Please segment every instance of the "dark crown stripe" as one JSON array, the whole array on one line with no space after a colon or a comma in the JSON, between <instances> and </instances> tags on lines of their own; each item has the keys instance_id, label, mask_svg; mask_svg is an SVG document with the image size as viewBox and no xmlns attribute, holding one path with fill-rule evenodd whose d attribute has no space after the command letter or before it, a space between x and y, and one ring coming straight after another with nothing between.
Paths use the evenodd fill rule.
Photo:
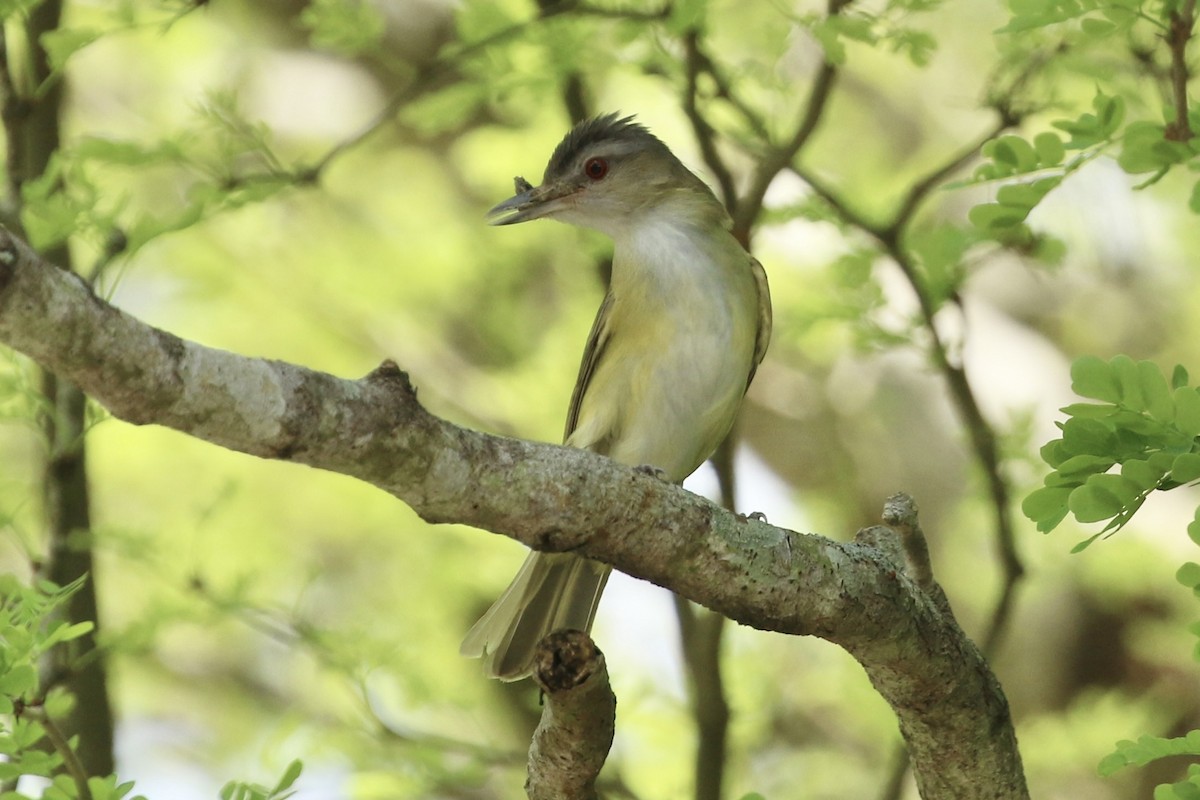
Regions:
<instances>
[{"instance_id":1,"label":"dark crown stripe","mask_svg":"<svg viewBox=\"0 0 1200 800\"><path fill-rule=\"evenodd\" d=\"M620 117L619 113L615 112L588 119L576 125L564 138L555 149L546 168L546 175L559 174L568 168L575 159L583 152L602 142L617 139L640 139L665 147L647 128L635 122L633 116Z\"/></svg>"}]
</instances>

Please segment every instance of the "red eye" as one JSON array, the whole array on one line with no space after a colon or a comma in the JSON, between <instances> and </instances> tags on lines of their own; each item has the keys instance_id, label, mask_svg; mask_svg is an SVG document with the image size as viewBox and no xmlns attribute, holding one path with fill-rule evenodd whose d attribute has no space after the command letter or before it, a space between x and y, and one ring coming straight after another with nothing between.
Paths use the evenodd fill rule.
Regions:
<instances>
[{"instance_id":1,"label":"red eye","mask_svg":"<svg viewBox=\"0 0 1200 800\"><path fill-rule=\"evenodd\" d=\"M607 174L609 167L608 163L604 158L593 157L586 162L584 166L584 172L591 180L600 180Z\"/></svg>"}]
</instances>

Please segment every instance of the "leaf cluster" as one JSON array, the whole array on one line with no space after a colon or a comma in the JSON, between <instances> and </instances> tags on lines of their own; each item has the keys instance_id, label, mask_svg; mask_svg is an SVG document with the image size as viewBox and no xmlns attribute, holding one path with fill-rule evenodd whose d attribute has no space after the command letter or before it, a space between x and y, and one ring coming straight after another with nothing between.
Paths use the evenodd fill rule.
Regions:
<instances>
[{"instance_id":1,"label":"leaf cluster","mask_svg":"<svg viewBox=\"0 0 1200 800\"><path fill-rule=\"evenodd\" d=\"M983 148L984 162L968 183L1004 182L993 201L972 208L970 220L986 234L1002 242L1023 238L1026 217L1064 178L1098 155L1115 151L1117 164L1130 176L1144 176L1136 188L1151 186L1177 167L1200 172L1200 139L1191 132L1200 130L1200 111L1180 101L1183 78L1179 67L1153 66L1156 51L1170 61L1181 62L1183 49L1173 42L1181 5L1170 0L1009 0L1010 21L996 32L1013 40L1041 33L1057 42L1051 47L1083 59L1090 81L1110 70L1114 53L1125 51L1129 72L1148 72L1159 81L1163 97L1176 97L1175 103L1164 103L1160 118L1131 118L1122 92L1097 88L1089 110L1051 122L1053 130L1041 131L1031 138L1006 133ZM1200 181L1194 182L1188 207L1200 214ZM1091 60L1080 55L1090 50L1103 54Z\"/></svg>"},{"instance_id":2,"label":"leaf cluster","mask_svg":"<svg viewBox=\"0 0 1200 800\"><path fill-rule=\"evenodd\" d=\"M911 25L910 20L914 13L932 10L941 3L937 0L893 0L878 11L866 8L849 8L838 14L811 14L798 19L821 45L827 58L832 64L845 65L847 58L847 43L863 44L877 49L890 51L906 57L915 67L926 67L937 50L937 41L928 28Z\"/></svg>"},{"instance_id":3,"label":"leaf cluster","mask_svg":"<svg viewBox=\"0 0 1200 800\"><path fill-rule=\"evenodd\" d=\"M1103 37L1128 31L1140 20L1153 21L1162 14L1168 2L1148 2L1144 0L1009 0L1010 16L1008 23L996 32L1004 34L1016 34L1068 23L1076 24L1083 33L1095 37Z\"/></svg>"},{"instance_id":4,"label":"leaf cluster","mask_svg":"<svg viewBox=\"0 0 1200 800\"><path fill-rule=\"evenodd\" d=\"M1100 775L1107 777L1127 766L1143 766L1165 757L1185 755L1200 755L1200 729L1181 737L1168 738L1149 736L1142 736L1136 741L1125 740L1118 743L1115 751L1102 760L1099 767ZM1153 795L1154 800L1197 800L1200 796L1200 764L1191 764L1183 780L1157 786Z\"/></svg>"},{"instance_id":5,"label":"leaf cluster","mask_svg":"<svg viewBox=\"0 0 1200 800\"><path fill-rule=\"evenodd\" d=\"M301 774L303 765L300 760L293 760L275 784L271 787L255 783L237 782L229 782L220 791L220 800L286 800L297 793L292 787Z\"/></svg>"},{"instance_id":6,"label":"leaf cluster","mask_svg":"<svg viewBox=\"0 0 1200 800\"><path fill-rule=\"evenodd\" d=\"M1077 546L1081 550L1100 536L1113 533L1128 523L1152 492L1172 488L1200 479L1200 390L1188 385L1188 371L1177 365L1169 382L1157 365L1119 355L1108 361L1092 356L1080 358L1072 366L1072 388L1078 395L1098 402L1075 403L1062 409L1068 419L1057 424L1063 434L1041 448L1041 457L1053 470L1044 478L1044 486L1029 494L1021 508L1043 533L1051 531L1070 513L1081 523L1108 521L1104 530ZM1188 530L1196 538L1200 527Z\"/></svg>"},{"instance_id":7,"label":"leaf cluster","mask_svg":"<svg viewBox=\"0 0 1200 800\"><path fill-rule=\"evenodd\" d=\"M31 242L41 249L72 241L90 241L101 254L100 262L118 255L128 257L159 236L189 228L219 213L267 199L282 190L306 180L303 169L287 167L276 153L270 132L264 125L244 118L234 92L212 91L197 105L191 126L156 140L144 141L88 136L56 152L44 174L22 186L22 221ZM112 187L136 174L143 176L161 175L174 189L169 198L139 198L114 192Z\"/></svg>"},{"instance_id":8,"label":"leaf cluster","mask_svg":"<svg viewBox=\"0 0 1200 800\"><path fill-rule=\"evenodd\" d=\"M1092 110L1073 118L1056 120L1052 126L1069 136L1066 140L1057 131L1042 131L1031 139L1014 133L1007 133L986 143L981 150L984 161L973 173L972 178L958 186L1002 181L993 201L977 205L969 211L969 220L981 231L998 240L1010 240L1023 227L1030 212L1069 175L1101 153L1115 141L1125 116L1125 101L1119 96L1111 96L1097 90L1092 102Z\"/></svg>"},{"instance_id":9,"label":"leaf cluster","mask_svg":"<svg viewBox=\"0 0 1200 800\"><path fill-rule=\"evenodd\" d=\"M41 796L45 800L76 800L80 795L79 781L64 768L72 754L63 750L75 747L73 742L49 735L55 720L68 713L73 699L64 693L43 688L38 665L40 657L54 646L82 637L93 629L93 622L70 623L60 618L59 608L84 585L82 578L62 588L44 579L33 585L24 585L13 575L0 575L0 757L0 781L13 784L24 775L51 779ZM119 800L132 790L132 783L118 784L114 776L93 776L85 782L92 800ZM0 796L6 800L18 800L26 796L15 792L7 792Z\"/></svg>"},{"instance_id":10,"label":"leaf cluster","mask_svg":"<svg viewBox=\"0 0 1200 800\"><path fill-rule=\"evenodd\" d=\"M1069 513L1083 523L1108 521L1103 530L1076 546L1075 551L1081 551L1102 535L1114 533L1129 522L1151 493L1200 481L1200 389L1189 385L1187 370L1176 365L1169 381L1156 364L1119 355L1108 361L1092 356L1080 358L1072 366L1072 386L1077 395L1100 402L1075 403L1062 409L1068 418L1058 424L1063 434L1043 447L1040 454L1052 468L1042 486L1027 496L1021 508L1043 533L1053 530ZM1200 755L1200 730L1182 737L1164 738L1146 735L1134 741L1123 741L1099 764L1100 775L1107 776L1128 765L1142 766L1166 756ZM1192 764L1183 780L1156 787L1155 800L1194 800L1200 797L1200 764ZM1176 579L1200 599L1200 564L1188 561L1177 570ZM1200 547L1200 507L1186 530L1191 540ZM1200 623L1193 623L1188 630L1200 637ZM1193 658L1200 662L1200 642L1193 650Z\"/></svg>"},{"instance_id":11,"label":"leaf cluster","mask_svg":"<svg viewBox=\"0 0 1200 800\"><path fill-rule=\"evenodd\" d=\"M62 605L83 586L83 578L63 588L44 580L27 586L12 575L0 575L0 781L12 785L25 775L49 779L39 796L40 800L120 800L129 796L134 787L133 782L119 782L116 776L86 776L78 770L74 754L77 738L65 739L57 731L57 720L67 715L73 698L56 689L45 691L39 676L38 659L52 647L79 638L93 629L93 622L68 623L59 617ZM220 791L220 800L286 800L295 794L293 787L302 772L302 761L294 760L272 786L236 781L228 782ZM33 800L30 796L18 791L0 792L0 800Z\"/></svg>"}]
</instances>

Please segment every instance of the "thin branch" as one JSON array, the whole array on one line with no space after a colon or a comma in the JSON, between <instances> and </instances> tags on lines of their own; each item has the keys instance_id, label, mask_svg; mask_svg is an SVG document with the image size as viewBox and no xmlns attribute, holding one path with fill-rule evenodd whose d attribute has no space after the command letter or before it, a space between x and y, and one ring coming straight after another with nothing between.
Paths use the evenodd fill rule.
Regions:
<instances>
[{"instance_id":1,"label":"thin branch","mask_svg":"<svg viewBox=\"0 0 1200 800\"><path fill-rule=\"evenodd\" d=\"M670 13L670 4L665 5L662 9L648 11L607 9L569 1L539 3L539 15L534 19L515 23L480 39L455 48L424 66L405 87L394 94L380 111L355 133L332 147L309 166L294 173L295 177L302 182L315 182L334 160L347 151L354 148L390 121L402 107L424 95L448 85L453 79L460 64L468 58L489 48L520 37L533 27L560 16L572 15L654 22L666 19Z\"/></svg>"},{"instance_id":2,"label":"thin branch","mask_svg":"<svg viewBox=\"0 0 1200 800\"><path fill-rule=\"evenodd\" d=\"M936 324L937 307L911 254L904 245L904 240L919 208L941 182L967 164L983 144L1010 126L1014 119L1010 113L1001 113L997 123L971 145L952 155L913 184L886 223L880 224L871 221L848 205L836 192L813 173L796 164L791 165L793 171L800 177L850 225L874 238L897 266L911 287L918 304L922 324L929 339L929 351L936 367L943 376L970 440L974 454L982 469L994 512L996 540L1002 574L1002 586L983 638L983 652L991 657L999 645L1010 617L1017 584L1025 571L1016 548L1015 531L1012 520L1009 488L1001 470L997 436L983 415L963 367L952 358Z\"/></svg>"},{"instance_id":3,"label":"thin branch","mask_svg":"<svg viewBox=\"0 0 1200 800\"><path fill-rule=\"evenodd\" d=\"M758 114L734 91L728 78L706 53L698 41L695 48L695 56L699 69L710 76L716 88L716 96L725 101L740 114L744 122L750 127L751 131L765 143L770 142L771 137L765 124Z\"/></svg>"},{"instance_id":4,"label":"thin branch","mask_svg":"<svg viewBox=\"0 0 1200 800\"><path fill-rule=\"evenodd\" d=\"M715 132L698 107L698 78L706 62L699 53L699 31L693 27L684 34L686 87L683 96L683 110L690 122L704 162L717 181L722 201L731 214L737 203L737 194L732 174L715 146Z\"/></svg>"},{"instance_id":5,"label":"thin branch","mask_svg":"<svg viewBox=\"0 0 1200 800\"><path fill-rule=\"evenodd\" d=\"M1190 76L1186 53L1195 22L1195 12L1196 0L1184 0L1180 5L1169 13L1169 26L1166 38L1171 54L1171 63L1170 76L1175 118L1166 128L1165 138L1172 141L1187 142L1194 136L1190 125L1188 95L1187 89Z\"/></svg>"},{"instance_id":6,"label":"thin branch","mask_svg":"<svg viewBox=\"0 0 1200 800\"><path fill-rule=\"evenodd\" d=\"M748 241L750 229L761 211L766 192L774 178L794 161L798 153L818 126L838 75L838 68L827 60L822 64L815 77L810 91L805 113L795 132L787 143L767 153L761 160L750 182L750 186L742 197L734 215L733 231L740 241Z\"/></svg>"},{"instance_id":7,"label":"thin branch","mask_svg":"<svg viewBox=\"0 0 1200 800\"><path fill-rule=\"evenodd\" d=\"M674 594L674 603L679 623L683 662L688 680L688 693L698 738L693 771L695 800L719 800L722 795L727 754L727 736L730 714L720 664L725 617L718 613L696 608L691 602Z\"/></svg>"},{"instance_id":8,"label":"thin branch","mask_svg":"<svg viewBox=\"0 0 1200 800\"><path fill-rule=\"evenodd\" d=\"M766 192L777 174L792 164L798 154L816 130L822 118L839 72L838 68L830 59L825 59L813 79L803 113L795 131L787 142L769 152L762 158L746 192L739 203L734 216L733 233L743 244L749 241L751 227L761 211ZM839 14L854 0L828 0L827 12L830 17Z\"/></svg>"},{"instance_id":9,"label":"thin branch","mask_svg":"<svg viewBox=\"0 0 1200 800\"><path fill-rule=\"evenodd\" d=\"M32 718L41 725L54 749L63 760L63 765L75 785L79 800L92 800L87 771L63 732L50 716L41 707L27 706L22 713Z\"/></svg>"},{"instance_id":10,"label":"thin branch","mask_svg":"<svg viewBox=\"0 0 1200 800\"><path fill-rule=\"evenodd\" d=\"M976 159L983 145L1013 125L1013 120L1002 114L992 128L933 168L911 185L893 213L891 221L883 226L874 235L882 239L898 239L914 217L920 205L948 178Z\"/></svg>"},{"instance_id":11,"label":"thin branch","mask_svg":"<svg viewBox=\"0 0 1200 800\"><path fill-rule=\"evenodd\" d=\"M331 163L343 154L360 144L389 122L401 108L422 96L442 88L452 82L460 64L469 58L491 47L520 37L533 27L554 18L572 13L598 15L601 10L568 2L548 4L540 9L537 18L512 24L478 40L454 48L423 66L403 88L396 92L380 110L356 132L333 146L308 166L294 173L298 180L315 183ZM652 18L658 18L657 11Z\"/></svg>"}]
</instances>

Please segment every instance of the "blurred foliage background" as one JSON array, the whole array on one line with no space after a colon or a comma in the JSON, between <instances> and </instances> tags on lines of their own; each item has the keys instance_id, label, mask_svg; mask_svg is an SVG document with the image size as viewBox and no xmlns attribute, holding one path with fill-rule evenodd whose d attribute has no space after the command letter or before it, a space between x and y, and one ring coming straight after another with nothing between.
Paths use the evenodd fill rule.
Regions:
<instances>
[{"instance_id":1,"label":"blurred foliage background","mask_svg":"<svg viewBox=\"0 0 1200 800\"><path fill-rule=\"evenodd\" d=\"M1128 119L1161 118L1169 56L1153 28L1103 29L1072 13L1001 33L1030 3L877 0L870 2L695 0L537 4L529 0L210 0L73 0L45 46L64 88L61 148L45 178L23 185L20 221L36 245L68 244L78 270L129 313L190 340L353 377L391 357L409 372L429 409L462 424L518 437L557 442L583 342L603 290L604 238L549 223L493 230L482 217L521 174L534 181L573 117L612 109L635 114L715 186L711 145L739 194L823 90L825 103L801 152L770 183L753 228L753 248L771 276L777 334L744 409L735 460L740 511L764 510L773 523L843 539L876 520L885 497L902 489L918 499L939 578L966 630L980 642L995 628L993 663L1011 701L1034 797L1135 798L1183 772L1177 761L1100 779L1095 767L1118 739L1177 734L1200 725L1190 594L1173 580L1197 498L1190 488L1154 497L1121 535L1074 556L1070 547L1095 531L1069 524L1044 537L1016 509L1047 469L1036 456L1070 394L1070 359L1118 353L1200 371L1199 227L1187 205L1189 178L1174 171L1144 189L1098 148L1018 226L972 225L967 211L997 198L996 183L972 179L972 153L1009 127L1029 136L1092 110L1096 93L1122 98ZM164 429L131 426L92 408L86 435L101 639L116 716L117 773L149 798L209 798L234 775L268 782L300 757L299 798L520 797L528 735L539 711L535 688L490 683L456 653L462 633L508 581L523 555L518 544L477 531L425 524L392 497L343 477L232 454ZM916 797L894 768L900 739L893 716L849 656L827 644L729 626L721 658L731 715L727 797ZM605 776L613 796L673 798L691 795L694 729L671 600L664 591L617 577L595 628L620 702L617 739ZM35 365L0 349L0 569L28 580L47 557L41 481L47 452ZM946 374L961 365L1000 466L988 468ZM11 58L32 2L2 3ZM1167 13L1164 4L1073 3ZM1007 562L996 528L1006 516L1013 531ZM696 72L689 36L716 68ZM920 185L900 232L887 226ZM1012 614L997 627L997 602L1008 588ZM716 494L708 466L688 485ZM929 302L937 327L926 324L914 285ZM828 67L838 78L821 91L813 77ZM916 284L896 262L899 251L919 273Z\"/></svg>"}]
</instances>

